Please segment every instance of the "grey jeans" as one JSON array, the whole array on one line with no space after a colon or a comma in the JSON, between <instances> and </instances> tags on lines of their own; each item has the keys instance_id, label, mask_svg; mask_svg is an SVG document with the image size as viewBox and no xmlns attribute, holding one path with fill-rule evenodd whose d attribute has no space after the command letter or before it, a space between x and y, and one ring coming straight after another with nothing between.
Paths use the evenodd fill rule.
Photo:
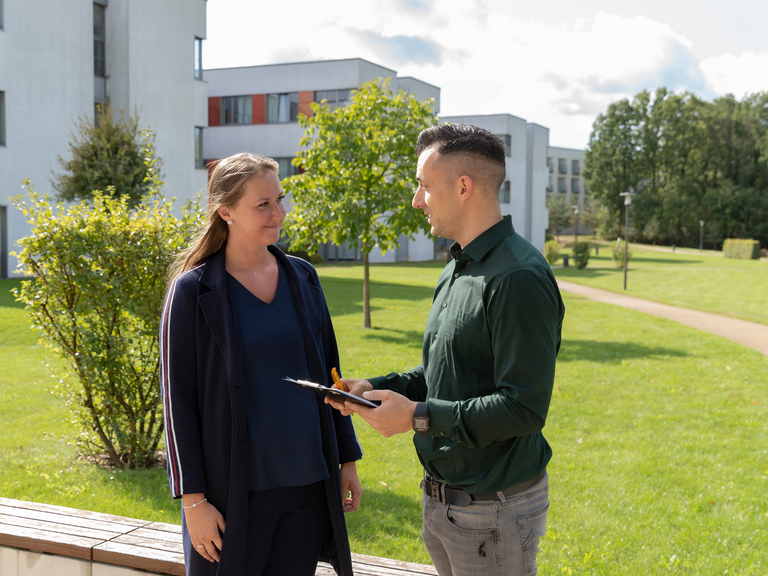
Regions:
<instances>
[{"instance_id":1,"label":"grey jeans","mask_svg":"<svg viewBox=\"0 0 768 576\"><path fill-rule=\"evenodd\" d=\"M537 574L536 558L540 536L544 536L548 506L548 476L546 472L541 480L528 489L503 501L477 501L463 507L440 503L425 494L423 498L423 539L439 576L526 576Z\"/></svg>"}]
</instances>

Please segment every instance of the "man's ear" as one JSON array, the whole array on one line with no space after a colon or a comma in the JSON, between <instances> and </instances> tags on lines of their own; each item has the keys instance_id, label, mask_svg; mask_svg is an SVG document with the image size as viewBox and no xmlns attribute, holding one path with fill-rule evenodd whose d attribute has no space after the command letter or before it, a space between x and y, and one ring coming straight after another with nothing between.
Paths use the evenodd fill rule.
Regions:
<instances>
[{"instance_id":1,"label":"man's ear","mask_svg":"<svg viewBox=\"0 0 768 576\"><path fill-rule=\"evenodd\" d=\"M459 188L459 198L461 202L466 201L472 197L476 192L475 186L474 182L472 178L466 175L462 175L457 181L457 188Z\"/></svg>"}]
</instances>

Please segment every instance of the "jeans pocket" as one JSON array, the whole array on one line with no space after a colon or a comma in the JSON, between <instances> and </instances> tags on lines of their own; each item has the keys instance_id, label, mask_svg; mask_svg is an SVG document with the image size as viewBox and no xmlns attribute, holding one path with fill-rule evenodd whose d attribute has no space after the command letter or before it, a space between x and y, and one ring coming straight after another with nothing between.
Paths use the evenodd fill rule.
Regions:
<instances>
[{"instance_id":1,"label":"jeans pocket","mask_svg":"<svg viewBox=\"0 0 768 576\"><path fill-rule=\"evenodd\" d=\"M536 557L539 550L539 540L545 534L546 526L546 521L549 504L547 503L544 507L528 515L519 517L517 521L521 542L523 560L525 565L526 574L535 574L537 570L536 563Z\"/></svg>"},{"instance_id":2,"label":"jeans pocket","mask_svg":"<svg viewBox=\"0 0 768 576\"><path fill-rule=\"evenodd\" d=\"M488 574L497 574L498 565L497 542L497 531L495 523L495 509L480 511L475 504L464 508L450 506L446 507L445 518L447 525L447 530L444 536L443 543L448 552L455 574L471 574L481 576Z\"/></svg>"}]
</instances>

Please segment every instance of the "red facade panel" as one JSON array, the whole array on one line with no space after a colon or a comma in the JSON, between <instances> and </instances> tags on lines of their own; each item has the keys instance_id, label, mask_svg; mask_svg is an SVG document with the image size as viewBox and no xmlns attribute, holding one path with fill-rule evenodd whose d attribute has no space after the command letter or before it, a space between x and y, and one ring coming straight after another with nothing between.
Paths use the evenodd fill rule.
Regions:
<instances>
[{"instance_id":1,"label":"red facade panel","mask_svg":"<svg viewBox=\"0 0 768 576\"><path fill-rule=\"evenodd\" d=\"M266 94L256 94L252 96L252 124L262 124L266 123Z\"/></svg>"},{"instance_id":2,"label":"red facade panel","mask_svg":"<svg viewBox=\"0 0 768 576\"><path fill-rule=\"evenodd\" d=\"M303 92L298 92L298 112L304 114L308 117L312 117L313 112L310 105L313 101L314 97L314 92L310 91Z\"/></svg>"},{"instance_id":3,"label":"red facade panel","mask_svg":"<svg viewBox=\"0 0 768 576\"><path fill-rule=\"evenodd\" d=\"M221 97L208 97L208 127L221 125Z\"/></svg>"}]
</instances>

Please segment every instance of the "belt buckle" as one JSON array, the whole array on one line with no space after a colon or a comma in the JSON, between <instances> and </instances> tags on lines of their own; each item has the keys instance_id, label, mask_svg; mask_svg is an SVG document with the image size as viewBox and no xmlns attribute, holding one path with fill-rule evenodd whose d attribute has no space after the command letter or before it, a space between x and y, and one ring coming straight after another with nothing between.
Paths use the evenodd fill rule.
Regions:
<instances>
[{"instance_id":1,"label":"belt buckle","mask_svg":"<svg viewBox=\"0 0 768 576\"><path fill-rule=\"evenodd\" d=\"M429 496L438 502L445 503L445 483L439 482L432 478L428 478L428 483L430 490Z\"/></svg>"}]
</instances>

